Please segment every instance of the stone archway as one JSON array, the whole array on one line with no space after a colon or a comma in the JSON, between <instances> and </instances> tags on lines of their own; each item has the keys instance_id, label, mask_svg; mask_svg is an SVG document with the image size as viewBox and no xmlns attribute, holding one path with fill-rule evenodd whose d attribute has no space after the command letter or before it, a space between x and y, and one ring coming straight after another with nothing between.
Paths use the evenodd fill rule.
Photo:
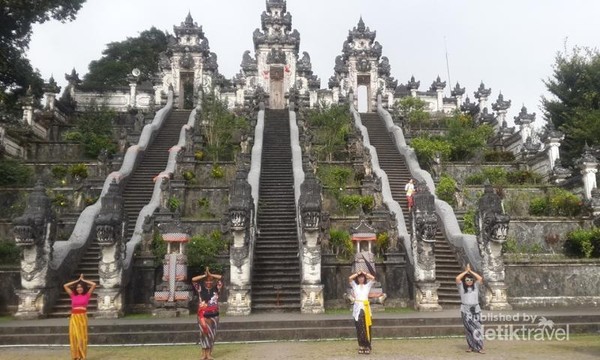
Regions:
<instances>
[{"instance_id":1,"label":"stone archway","mask_svg":"<svg viewBox=\"0 0 600 360\"><path fill-rule=\"evenodd\" d=\"M358 111L362 113L371 111L371 96L370 75L357 75L357 107Z\"/></svg>"},{"instance_id":2,"label":"stone archway","mask_svg":"<svg viewBox=\"0 0 600 360\"><path fill-rule=\"evenodd\" d=\"M270 93L269 104L271 109L284 109L285 107L283 85L284 74L284 70L283 66L270 66Z\"/></svg>"},{"instance_id":3,"label":"stone archway","mask_svg":"<svg viewBox=\"0 0 600 360\"><path fill-rule=\"evenodd\" d=\"M178 103L180 109L194 109L194 72L181 72L180 75L179 100Z\"/></svg>"}]
</instances>

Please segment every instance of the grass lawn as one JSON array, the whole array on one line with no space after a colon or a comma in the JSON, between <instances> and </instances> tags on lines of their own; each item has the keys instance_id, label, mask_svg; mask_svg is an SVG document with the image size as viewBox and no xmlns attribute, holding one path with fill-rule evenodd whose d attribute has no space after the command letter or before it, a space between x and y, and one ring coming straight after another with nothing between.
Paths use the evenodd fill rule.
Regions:
<instances>
[{"instance_id":1,"label":"grass lawn","mask_svg":"<svg viewBox=\"0 0 600 360\"><path fill-rule=\"evenodd\" d=\"M588 360L600 358L600 339L598 335L571 335L569 339L564 341L488 341L485 345L487 353L483 355L465 353L466 344L464 339L459 337L452 338L408 339L385 340L373 339L373 351L368 359L410 359L408 360L479 358L488 360L517 359L527 360L532 359L557 360L569 359ZM347 359L364 358L356 353L357 345L355 341L341 340L339 341L319 341L234 344L216 344L213 355L216 360L225 359L261 359L265 360L294 359ZM200 347L192 345L170 346L145 346L134 347L90 347L88 351L88 360L166 359L199 359ZM0 359L12 360L21 359L69 359L69 347L52 347L50 348L3 348L0 352Z\"/></svg>"}]
</instances>

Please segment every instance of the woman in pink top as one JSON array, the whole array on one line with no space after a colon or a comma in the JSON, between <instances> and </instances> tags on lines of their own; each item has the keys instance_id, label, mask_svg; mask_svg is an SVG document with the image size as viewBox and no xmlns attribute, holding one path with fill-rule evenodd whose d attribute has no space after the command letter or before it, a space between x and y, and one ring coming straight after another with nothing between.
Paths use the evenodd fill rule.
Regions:
<instances>
[{"instance_id":1,"label":"woman in pink top","mask_svg":"<svg viewBox=\"0 0 600 360\"><path fill-rule=\"evenodd\" d=\"M91 295L96 287L96 283L84 279L83 274L77 280L64 284L64 288L71 298L72 308L69 325L69 335L71 354L71 359L82 360L86 359L88 338L88 331L87 308Z\"/></svg>"}]
</instances>

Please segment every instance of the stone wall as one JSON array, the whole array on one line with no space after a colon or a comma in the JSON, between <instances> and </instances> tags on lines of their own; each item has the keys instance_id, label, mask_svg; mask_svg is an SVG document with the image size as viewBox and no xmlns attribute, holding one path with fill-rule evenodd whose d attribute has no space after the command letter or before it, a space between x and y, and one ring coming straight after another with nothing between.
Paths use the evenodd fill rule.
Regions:
<instances>
[{"instance_id":1,"label":"stone wall","mask_svg":"<svg viewBox=\"0 0 600 360\"><path fill-rule=\"evenodd\" d=\"M465 179L469 176L476 173L480 172L482 167L488 167L503 168L507 171L511 171L518 170L519 166L515 164L513 165L508 164L486 163L472 164L474 163L460 163L448 162L442 164L442 172L447 174L456 180L458 184L464 184Z\"/></svg>"},{"instance_id":2,"label":"stone wall","mask_svg":"<svg viewBox=\"0 0 600 360\"><path fill-rule=\"evenodd\" d=\"M506 267L506 283L508 287L508 302L515 308L523 308L557 306L600 306L600 260L558 260L554 261L548 260L537 261L533 260L509 261L505 259Z\"/></svg>"},{"instance_id":3,"label":"stone wall","mask_svg":"<svg viewBox=\"0 0 600 360\"><path fill-rule=\"evenodd\" d=\"M38 161L62 162L68 159L84 159L85 157L83 147L82 145L70 142L30 142L27 146L27 159L34 159Z\"/></svg>"},{"instance_id":4,"label":"stone wall","mask_svg":"<svg viewBox=\"0 0 600 360\"><path fill-rule=\"evenodd\" d=\"M7 268L0 269L0 316L10 315L16 312L18 304L18 296L16 296L15 291L21 288L20 283L21 278L19 267Z\"/></svg>"},{"instance_id":5,"label":"stone wall","mask_svg":"<svg viewBox=\"0 0 600 360\"><path fill-rule=\"evenodd\" d=\"M515 218L511 219L508 233L508 239L515 239L517 244L527 249L535 249L543 253L562 253L567 233L576 229L585 227L590 220L582 219L546 217L530 217L528 218Z\"/></svg>"}]
</instances>

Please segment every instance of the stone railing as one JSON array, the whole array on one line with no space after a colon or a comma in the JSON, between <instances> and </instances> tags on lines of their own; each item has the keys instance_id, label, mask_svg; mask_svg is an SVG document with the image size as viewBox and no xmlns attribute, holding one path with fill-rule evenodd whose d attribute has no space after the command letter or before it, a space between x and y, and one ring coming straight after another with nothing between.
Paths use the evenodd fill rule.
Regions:
<instances>
[{"instance_id":1,"label":"stone railing","mask_svg":"<svg viewBox=\"0 0 600 360\"><path fill-rule=\"evenodd\" d=\"M302 152L296 115L294 108L295 104L290 102L289 120L290 130L290 144L292 152L292 159L294 179L294 190L297 213L297 229L299 244L299 250L301 266L301 313L324 313L324 302L323 285L321 281L321 253L320 230L321 209L320 202L321 192L316 180L313 175L309 179L305 174L303 169Z\"/></svg>"},{"instance_id":2,"label":"stone railing","mask_svg":"<svg viewBox=\"0 0 600 360\"><path fill-rule=\"evenodd\" d=\"M250 170L247 176L247 182L245 186L249 185L251 194L250 206L252 207L251 211L236 213L239 209L232 208L230 200L230 219L232 231L234 238L234 244L230 248L230 278L227 314L232 315L250 315L252 301L251 280L251 274L253 263L254 247L256 234L255 233L259 191L263 143L265 112L264 101L258 104L259 109L254 134L254 143L251 152ZM249 218L241 219L242 215ZM239 184L237 180L234 189ZM236 216L241 217L236 220Z\"/></svg>"},{"instance_id":3,"label":"stone railing","mask_svg":"<svg viewBox=\"0 0 600 360\"><path fill-rule=\"evenodd\" d=\"M26 152L24 148L14 139L13 139L6 134L6 129L0 125L0 154L5 153L12 157L22 158L26 157Z\"/></svg>"},{"instance_id":4,"label":"stone railing","mask_svg":"<svg viewBox=\"0 0 600 360\"><path fill-rule=\"evenodd\" d=\"M479 253L476 236L462 233L452 207L447 203L441 200L436 197L435 204L436 211L441 221L441 229L450 243L456 248L463 251L466 257L465 261L469 262L474 267L479 269L481 262L481 257ZM415 153L413 149L407 145L402 130L394 124L391 116L388 111L383 108L381 104L380 97L378 97L378 112L380 116L384 121L400 154L404 156L408 167L412 177L418 181L426 184L432 194L435 194L435 187L433 179L429 173L421 169Z\"/></svg>"},{"instance_id":5,"label":"stone railing","mask_svg":"<svg viewBox=\"0 0 600 360\"><path fill-rule=\"evenodd\" d=\"M97 201L96 203L87 207L81 214L68 241L62 241L54 243L54 256L51 267L56 273L56 286L64 280L74 272L90 241L93 237L94 222L101 209L101 201ZM100 200L107 193L110 186L113 181L121 187L124 182L133 171L141 159L141 155L152 141L172 110L173 102L173 94L170 90L168 97L168 101L166 106L157 112L152 122L143 128L138 144L129 147L125 154L121 168L117 171L110 173L106 179L100 196ZM128 244L126 256L126 263L130 260L133 253L133 244Z\"/></svg>"},{"instance_id":6,"label":"stone railing","mask_svg":"<svg viewBox=\"0 0 600 360\"><path fill-rule=\"evenodd\" d=\"M124 267L125 271L130 271L133 263L132 259L135 248L142 240L144 231L143 227L148 217L152 217L155 212L161 205L163 201L165 189L169 188L168 184L173 177L176 171L177 163L179 157L187 146L193 146L187 142L192 140L190 135L194 128L196 115L200 109L200 102L198 106L190 114L187 123L181 128L178 143L169 149L169 155L165 169L155 177L155 183L152 196L148 204L143 207L137 219L133 234L127 245Z\"/></svg>"},{"instance_id":7,"label":"stone railing","mask_svg":"<svg viewBox=\"0 0 600 360\"><path fill-rule=\"evenodd\" d=\"M381 189L383 201L387 206L390 211L394 213L396 221L398 235L405 248L407 257L411 265L414 264L413 256L410 250L411 248L411 244L410 235L405 223L403 212L398 202L393 199L387 175L380 167L376 150L370 143L368 132L365 126L363 125L359 114L352 104L353 104L353 96L351 93L349 102L351 112L353 115L354 121L354 125L361 133L364 147L369 150L373 171L381 180Z\"/></svg>"}]
</instances>

